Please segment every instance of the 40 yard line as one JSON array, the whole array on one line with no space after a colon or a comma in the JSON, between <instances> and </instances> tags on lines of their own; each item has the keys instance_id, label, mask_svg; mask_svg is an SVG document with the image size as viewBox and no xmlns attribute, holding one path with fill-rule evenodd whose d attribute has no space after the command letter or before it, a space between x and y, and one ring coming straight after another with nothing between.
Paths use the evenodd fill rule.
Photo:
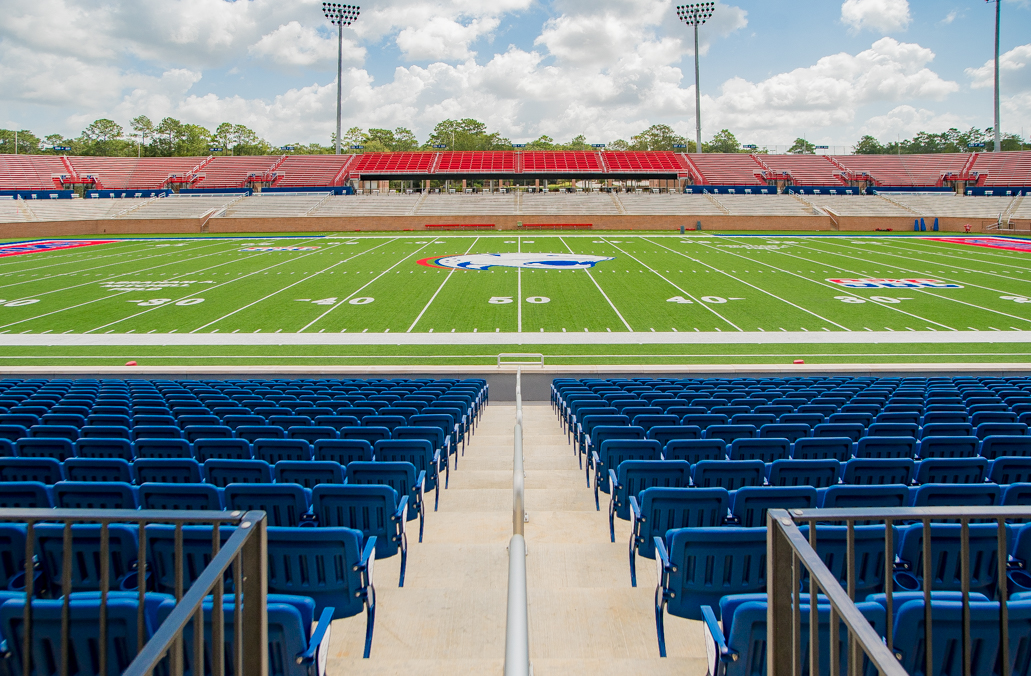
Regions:
<instances>
[{"instance_id":1,"label":"40 yard line","mask_svg":"<svg viewBox=\"0 0 1031 676\"><path fill-rule=\"evenodd\" d=\"M447 275L444 280L438 288L425 306L413 322L411 326L407 329L406 333L411 333L444 287L457 269L453 268ZM481 238L477 236L465 253L467 255Z\"/></svg>"}]
</instances>

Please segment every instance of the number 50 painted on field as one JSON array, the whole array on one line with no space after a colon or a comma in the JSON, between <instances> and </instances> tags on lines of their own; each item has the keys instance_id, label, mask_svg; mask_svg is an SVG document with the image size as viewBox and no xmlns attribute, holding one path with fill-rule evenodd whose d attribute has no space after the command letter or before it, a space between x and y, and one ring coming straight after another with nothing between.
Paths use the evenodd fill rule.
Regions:
<instances>
[{"instance_id":1,"label":"number 50 painted on field","mask_svg":"<svg viewBox=\"0 0 1031 676\"><path fill-rule=\"evenodd\" d=\"M534 296L525 298L525 302L532 304L543 304L550 303L550 298L541 296ZM513 303L514 301L513 297L491 297L488 303L500 305Z\"/></svg>"}]
</instances>

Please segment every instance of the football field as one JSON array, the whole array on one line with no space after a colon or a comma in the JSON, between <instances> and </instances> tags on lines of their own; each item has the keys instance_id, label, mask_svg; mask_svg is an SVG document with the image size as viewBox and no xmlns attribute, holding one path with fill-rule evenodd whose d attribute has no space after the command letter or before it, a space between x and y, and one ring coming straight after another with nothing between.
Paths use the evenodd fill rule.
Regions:
<instances>
[{"instance_id":1,"label":"football field","mask_svg":"<svg viewBox=\"0 0 1031 676\"><path fill-rule=\"evenodd\" d=\"M1003 236L948 238L838 234L834 236L597 233L531 233L399 233L279 237L103 239L0 243L0 364L21 365L145 357L165 363L204 363L216 358L227 363L493 363L499 352L532 352L595 363L755 362L794 355L825 356L831 361L877 360L1024 361L1031 321L1031 241Z\"/></svg>"}]
</instances>

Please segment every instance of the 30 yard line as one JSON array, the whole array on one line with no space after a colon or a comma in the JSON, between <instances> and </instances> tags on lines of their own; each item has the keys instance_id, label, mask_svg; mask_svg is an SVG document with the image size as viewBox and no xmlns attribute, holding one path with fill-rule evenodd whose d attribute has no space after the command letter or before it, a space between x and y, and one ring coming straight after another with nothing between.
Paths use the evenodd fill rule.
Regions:
<instances>
[{"instance_id":1,"label":"30 yard line","mask_svg":"<svg viewBox=\"0 0 1031 676\"><path fill-rule=\"evenodd\" d=\"M632 259L658 276L676 289L683 295L689 297L695 304L700 306L712 313L724 322L739 332L743 332L743 330L732 322L727 319L703 302L665 277L660 273L606 239L602 237L602 241Z\"/></svg>"},{"instance_id":2,"label":"30 yard line","mask_svg":"<svg viewBox=\"0 0 1031 676\"><path fill-rule=\"evenodd\" d=\"M435 241L434 237L428 242L412 253L407 255L389 268L378 275L373 279L331 307L312 321L300 329L297 333L302 333L328 315L334 310L346 303L357 294L372 284L399 265L421 251Z\"/></svg>"},{"instance_id":3,"label":"30 yard line","mask_svg":"<svg viewBox=\"0 0 1031 676\"><path fill-rule=\"evenodd\" d=\"M591 274L590 270L585 268L584 271L591 280L608 303L614 312L624 324L629 332L633 332L632 328L607 295L603 290L598 282ZM562 236L559 240L564 244L571 254L576 254Z\"/></svg>"},{"instance_id":4,"label":"30 yard line","mask_svg":"<svg viewBox=\"0 0 1031 676\"><path fill-rule=\"evenodd\" d=\"M446 276L445 279L438 288L408 329L407 329L406 333L411 333L426 312L457 269L453 268ZM477 243L480 238L478 235L464 254L467 255Z\"/></svg>"},{"instance_id":5,"label":"30 yard line","mask_svg":"<svg viewBox=\"0 0 1031 676\"><path fill-rule=\"evenodd\" d=\"M292 263L307 257L321 253L319 250L311 253L301 255L296 258L288 260L245 274L240 277L212 286L206 288L187 295L179 299L180 301L191 298L201 293L206 293L215 289L223 287L286 264ZM153 307L147 310L130 315L84 332L88 334L149 313L160 309L175 305L171 303ZM212 267L218 267L229 263L223 263ZM195 273L184 273L182 276ZM249 257L242 260L247 260L254 257Z\"/></svg>"}]
</instances>

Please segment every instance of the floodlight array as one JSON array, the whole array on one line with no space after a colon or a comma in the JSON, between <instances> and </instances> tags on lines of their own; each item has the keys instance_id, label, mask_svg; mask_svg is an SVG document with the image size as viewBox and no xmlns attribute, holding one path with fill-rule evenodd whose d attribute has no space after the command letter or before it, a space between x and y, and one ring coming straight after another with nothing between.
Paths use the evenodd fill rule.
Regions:
<instances>
[{"instance_id":1,"label":"floodlight array","mask_svg":"<svg viewBox=\"0 0 1031 676\"><path fill-rule=\"evenodd\" d=\"M713 14L716 6L716 2L701 2L677 6L677 14L679 19L689 25L703 25Z\"/></svg>"},{"instance_id":2,"label":"floodlight array","mask_svg":"<svg viewBox=\"0 0 1031 676\"><path fill-rule=\"evenodd\" d=\"M323 10L326 17L329 20L335 25L349 26L357 19L360 13L360 7L356 5L323 2Z\"/></svg>"}]
</instances>

